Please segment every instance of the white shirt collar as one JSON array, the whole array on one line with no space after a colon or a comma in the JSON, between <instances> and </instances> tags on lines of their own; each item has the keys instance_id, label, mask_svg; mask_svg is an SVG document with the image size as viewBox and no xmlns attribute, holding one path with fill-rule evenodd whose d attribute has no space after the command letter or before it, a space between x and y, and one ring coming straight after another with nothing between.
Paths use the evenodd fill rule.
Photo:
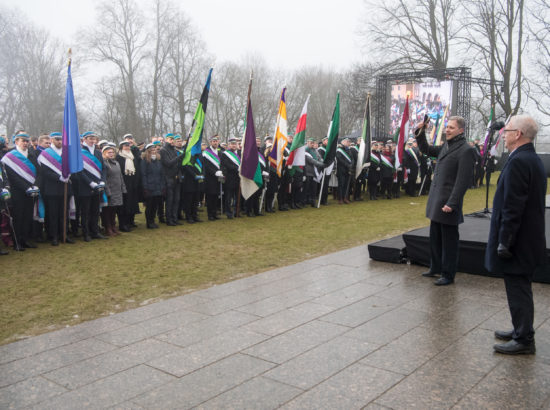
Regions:
<instances>
[{"instance_id":1,"label":"white shirt collar","mask_svg":"<svg viewBox=\"0 0 550 410\"><path fill-rule=\"evenodd\" d=\"M27 158L28 158L28 150L24 150L20 149L20 147L16 145L16 148L18 152L19 152Z\"/></svg>"}]
</instances>

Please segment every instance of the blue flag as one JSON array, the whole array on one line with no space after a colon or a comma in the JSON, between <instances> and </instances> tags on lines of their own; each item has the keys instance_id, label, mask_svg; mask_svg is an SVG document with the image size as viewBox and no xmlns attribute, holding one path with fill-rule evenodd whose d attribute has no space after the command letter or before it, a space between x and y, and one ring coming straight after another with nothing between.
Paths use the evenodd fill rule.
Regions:
<instances>
[{"instance_id":1,"label":"blue flag","mask_svg":"<svg viewBox=\"0 0 550 410\"><path fill-rule=\"evenodd\" d=\"M71 64L69 60L64 110L62 140L62 175L66 178L69 174L78 172L83 169L83 162L78 124L77 115L72 84L71 69Z\"/></svg>"}]
</instances>

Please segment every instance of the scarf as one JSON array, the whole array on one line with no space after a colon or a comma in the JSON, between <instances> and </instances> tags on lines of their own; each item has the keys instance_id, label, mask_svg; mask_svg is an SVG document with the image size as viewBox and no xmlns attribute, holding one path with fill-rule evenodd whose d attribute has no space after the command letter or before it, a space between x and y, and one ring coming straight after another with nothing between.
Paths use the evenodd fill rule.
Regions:
<instances>
[{"instance_id":1,"label":"scarf","mask_svg":"<svg viewBox=\"0 0 550 410\"><path fill-rule=\"evenodd\" d=\"M134 157L131 151L127 151L121 150L120 152L119 150L119 155L124 158L125 158L124 173L126 175L135 175L136 171L134 164Z\"/></svg>"}]
</instances>

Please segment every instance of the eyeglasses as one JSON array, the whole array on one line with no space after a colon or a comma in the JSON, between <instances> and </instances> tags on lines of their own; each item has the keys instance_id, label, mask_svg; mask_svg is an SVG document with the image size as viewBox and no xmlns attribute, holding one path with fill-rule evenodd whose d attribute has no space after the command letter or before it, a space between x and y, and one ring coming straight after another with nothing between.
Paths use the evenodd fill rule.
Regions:
<instances>
[{"instance_id":1,"label":"eyeglasses","mask_svg":"<svg viewBox=\"0 0 550 410\"><path fill-rule=\"evenodd\" d=\"M514 131L519 131L519 129L504 129L503 132Z\"/></svg>"}]
</instances>

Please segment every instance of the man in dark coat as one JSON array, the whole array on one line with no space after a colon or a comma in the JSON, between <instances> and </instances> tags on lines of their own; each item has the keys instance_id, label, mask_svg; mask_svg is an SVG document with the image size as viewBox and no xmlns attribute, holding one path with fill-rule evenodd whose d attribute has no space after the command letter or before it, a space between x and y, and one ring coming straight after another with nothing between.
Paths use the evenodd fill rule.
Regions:
<instances>
[{"instance_id":1,"label":"man in dark coat","mask_svg":"<svg viewBox=\"0 0 550 410\"><path fill-rule=\"evenodd\" d=\"M535 267L545 264L545 197L547 182L544 166L536 153L533 145L538 129L536 122L528 115L513 116L504 129L505 146L510 151L510 156L501 173L494 198L489 237L485 257L485 266L489 271L503 274L510 312L514 329L510 331L495 331L495 337L509 342L493 346L495 351L506 354L535 354L535 346L533 322L534 308L531 284Z\"/></svg>"},{"instance_id":2,"label":"man in dark coat","mask_svg":"<svg viewBox=\"0 0 550 410\"><path fill-rule=\"evenodd\" d=\"M101 153L96 146L99 137L93 132L89 131L82 134L82 151L84 166L83 170L71 176L71 182L77 182L77 205L80 209L82 230L84 241L88 242L92 239L106 239L108 238L100 233L98 224L100 209L100 204L103 199L103 194L105 187L105 172L103 164L103 158Z\"/></svg>"},{"instance_id":3,"label":"man in dark coat","mask_svg":"<svg viewBox=\"0 0 550 410\"><path fill-rule=\"evenodd\" d=\"M63 238L63 228L67 229L69 223L64 224L64 217L68 223L69 205L66 213L63 206L68 205L69 199L72 195L72 185L69 180L69 177L65 178L62 175L62 135L59 131L51 134L51 147L41 151L37 161L40 165L40 172L42 176L42 191L44 196L47 228L48 235L53 246L59 246L59 240ZM67 204L64 203L64 197L65 183L67 183ZM69 236L65 235L65 239L67 243L73 244L74 242Z\"/></svg>"},{"instance_id":4,"label":"man in dark coat","mask_svg":"<svg viewBox=\"0 0 550 410\"><path fill-rule=\"evenodd\" d=\"M168 133L165 137L165 143L163 147L160 151L161 157L161 162L163 166L163 172L165 177L166 191L166 224L169 226L181 225L177 218L178 214L180 200L181 186L181 177L182 173L181 164L182 159L180 153L174 148L174 134Z\"/></svg>"},{"instance_id":5,"label":"man in dark coat","mask_svg":"<svg viewBox=\"0 0 550 410\"><path fill-rule=\"evenodd\" d=\"M203 157L204 175L205 179L204 184L208 220L213 221L219 219L217 215L218 199L221 194L221 181L223 178L223 174L221 170L221 161L220 156L222 152L218 147L219 139L217 134L210 138L210 146L202 152Z\"/></svg>"},{"instance_id":6,"label":"man in dark coat","mask_svg":"<svg viewBox=\"0 0 550 410\"><path fill-rule=\"evenodd\" d=\"M240 180L239 172L240 162L241 164L240 156L237 151L238 146L236 138L233 137L228 140L228 148L220 157L222 175L225 177L224 194L224 210L228 219L233 219L236 213L236 207L238 199Z\"/></svg>"},{"instance_id":7,"label":"man in dark coat","mask_svg":"<svg viewBox=\"0 0 550 410\"><path fill-rule=\"evenodd\" d=\"M349 150L350 141L349 138L344 138L341 143L336 152L337 166L338 190L338 200L340 205L344 203L349 204L350 202L348 198L351 174L352 170L354 170L353 158Z\"/></svg>"},{"instance_id":8,"label":"man in dark coat","mask_svg":"<svg viewBox=\"0 0 550 410\"><path fill-rule=\"evenodd\" d=\"M447 123L445 144L437 147L428 145L425 133L426 124L415 131L420 150L427 155L437 157L437 162L426 208L426 215L430 220L430 247L431 255L430 270L422 275L432 277L441 274L440 278L434 283L439 286L452 284L456 273L458 257L459 236L458 225L463 222L462 208L464 195L471 184L475 154L465 139L464 134L465 121L462 117L452 116Z\"/></svg>"},{"instance_id":9,"label":"man in dark coat","mask_svg":"<svg viewBox=\"0 0 550 410\"><path fill-rule=\"evenodd\" d=\"M378 142L373 142L372 144L369 162L367 178L367 186L369 194L370 200L377 200L377 193L378 187L380 183L381 160L380 155L380 146Z\"/></svg>"}]
</instances>

